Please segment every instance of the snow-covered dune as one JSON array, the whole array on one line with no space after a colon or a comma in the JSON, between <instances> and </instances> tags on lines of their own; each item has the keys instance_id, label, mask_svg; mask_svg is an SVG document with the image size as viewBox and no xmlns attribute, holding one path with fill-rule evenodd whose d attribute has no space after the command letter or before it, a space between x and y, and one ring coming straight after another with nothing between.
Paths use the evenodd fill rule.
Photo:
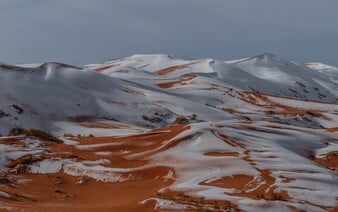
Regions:
<instances>
[{"instance_id":1,"label":"snow-covered dune","mask_svg":"<svg viewBox=\"0 0 338 212\"><path fill-rule=\"evenodd\" d=\"M140 70L141 74L147 72L164 74L168 77L177 77L192 74L207 76L212 79L216 79L222 82L225 86L250 91L256 91L267 94L311 100L331 102L337 102L338 98L336 92L338 84L335 78L303 66L283 59L270 53L266 53L255 57L232 61L222 61L210 59L187 60L179 59L175 59L175 57L166 55L141 55L133 56L129 58L110 62L115 65L101 71L104 73L116 77L120 75L119 71L124 70L127 72L133 70ZM151 78L145 75L141 76L135 76L136 80ZM330 70L334 70L332 66Z\"/></svg>"},{"instance_id":2,"label":"snow-covered dune","mask_svg":"<svg viewBox=\"0 0 338 212\"><path fill-rule=\"evenodd\" d=\"M0 208L24 209L29 211L64 210L75 208L79 210L142 210L158 209L162 210L259 211L263 210L278 211L325 211L338 209L338 68L319 63L298 64L268 53L248 58L228 61L207 58L203 59L180 58L172 55L138 55L80 67L52 62L37 64L11 65L0 63L0 135L0 180ZM16 136L6 136L13 128ZM38 130L49 131L55 138Z\"/></svg>"},{"instance_id":3,"label":"snow-covered dune","mask_svg":"<svg viewBox=\"0 0 338 212\"><path fill-rule=\"evenodd\" d=\"M169 124L175 121L176 116L180 115L184 116L199 112L205 119L208 113L202 105L193 106L186 111L173 111L169 108L186 107L193 102L161 91L148 85L140 85L123 80L107 76L89 69L84 69L66 65L62 65L55 63L47 63L42 65L34 67L27 67L3 65L0 68L0 111L2 112L0 123L0 134L6 134L12 127L33 128L39 128L50 131L57 131L57 127L53 126L54 122L79 118L108 119L119 120L123 122L154 126L161 126ZM179 105L165 107L160 105L169 104L174 99L178 99ZM219 113L220 117L226 118L227 114Z\"/></svg>"}]
</instances>

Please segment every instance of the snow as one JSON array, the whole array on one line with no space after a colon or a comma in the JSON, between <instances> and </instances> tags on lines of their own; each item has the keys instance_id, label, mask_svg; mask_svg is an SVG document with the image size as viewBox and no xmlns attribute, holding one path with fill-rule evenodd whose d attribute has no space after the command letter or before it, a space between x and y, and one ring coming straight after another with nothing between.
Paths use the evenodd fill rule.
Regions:
<instances>
[{"instance_id":1,"label":"snow","mask_svg":"<svg viewBox=\"0 0 338 212\"><path fill-rule=\"evenodd\" d=\"M0 197L9 198L11 197L8 193L1 191L0 192Z\"/></svg>"},{"instance_id":2,"label":"snow","mask_svg":"<svg viewBox=\"0 0 338 212\"><path fill-rule=\"evenodd\" d=\"M107 156L112 154L112 152L106 151L102 151L98 152L95 152L95 154L103 156Z\"/></svg>"},{"instance_id":3,"label":"snow","mask_svg":"<svg viewBox=\"0 0 338 212\"><path fill-rule=\"evenodd\" d=\"M28 166L31 173L44 174L62 172L74 176L86 176L102 182L116 183L137 180L133 172L153 167L171 167L164 180L174 179L174 183L161 190L187 191L187 195L234 202L243 211L261 210L280 211L287 210L291 207L297 210L320 211L325 207L336 207L338 194L337 173L312 161L311 157L321 158L330 153L338 151L338 134L325 129L338 127L338 68L318 63L307 63L303 65L288 61L269 53L231 61L223 61L212 59L191 59L179 58L172 55L136 55L99 64L91 64L81 68L57 63L12 65L0 64L0 134L7 135L12 127L35 128L48 131L60 137L64 145L68 145L77 150L93 153L97 158L111 158L117 155L131 160L140 158L149 160L152 164L133 168L113 168L112 161L105 159L91 161L82 159L66 160L57 157L34 162ZM253 176L253 187L246 192L253 191L266 183L261 170L269 171L269 177L274 179L269 188L287 192L290 197L290 201L269 201L237 196L235 189L218 187L208 184L224 177L234 177L238 175ZM177 123L178 119L188 123L188 128L173 138L163 141L155 148L146 148L142 151L115 150L118 146L127 144L122 140L117 139L122 136L140 135L156 128L171 126ZM8 172L8 162L29 154L36 155L49 154L49 150L38 139L15 137L24 144L7 144L5 140L11 137L2 137L0 141L0 172ZM114 142L90 143L72 140L67 134L87 136L115 136ZM186 205L158 198L148 200L156 200L156 207L177 210L185 209ZM131 147L148 147L158 143L149 139L148 141L127 143ZM211 153L237 153L232 155L207 155ZM169 83L168 88L158 85L163 83ZM283 177L290 179L286 182ZM167 68L171 71L163 72Z\"/></svg>"},{"instance_id":4,"label":"snow","mask_svg":"<svg viewBox=\"0 0 338 212\"><path fill-rule=\"evenodd\" d=\"M134 176L127 173L135 169L124 169L112 168L106 167L102 165L97 165L100 164L104 164L107 162L97 161L96 163L92 163L92 161L85 161L83 162L76 162L65 164L63 168L63 171L67 174L74 176L85 176L90 177L96 180L96 181L107 182L115 183L118 182L124 182L132 180L136 180L138 179Z\"/></svg>"},{"instance_id":5,"label":"snow","mask_svg":"<svg viewBox=\"0 0 338 212\"><path fill-rule=\"evenodd\" d=\"M321 72L338 72L338 68L336 67L321 63L317 62L308 62L310 63L305 63L304 66L311 69Z\"/></svg>"},{"instance_id":6,"label":"snow","mask_svg":"<svg viewBox=\"0 0 338 212\"><path fill-rule=\"evenodd\" d=\"M250 130L238 124L227 122L220 122L218 127L213 127L206 123L200 124L194 124L191 129L175 138L173 140L184 137L188 134L204 133L196 138L187 140L168 150L153 157L153 162L157 164L174 167L177 173L178 179L170 188L174 190L183 190L190 191L190 194L194 194L193 190L199 195L207 198L228 200L236 202L242 200L236 200L231 197L223 194L226 192L233 193L231 189L223 189L212 186L201 186L199 182L209 182L214 181L222 177L242 174L254 176L258 175L257 168L262 169L271 170L273 177L286 176L296 180L289 183L284 183L280 180L277 180L274 185L277 185L280 190L288 190L290 196L305 201L309 201L317 204L331 206L335 206L338 193L337 177L333 175L325 169L314 165L307 157L315 149L321 149L326 145L319 142L322 137L313 133L300 131L296 128L288 130L271 128L264 126L256 126L263 130L271 130L271 132L262 132ZM227 145L208 132L208 129L218 132L222 132L246 146L244 150L240 146L232 147ZM218 150L235 151L239 153L239 157L227 157L224 161L219 157L213 157L205 156L202 154L208 152ZM251 165L247 162L240 159L245 150L250 150L250 159L254 161L255 166ZM248 207L260 206L257 200L250 203L241 202L241 206L243 210ZM273 202L273 207L281 208L286 207L288 203L280 202ZM175 158L175 164L171 160L168 164L166 158L171 157ZM276 159L265 159L270 155L276 156ZM325 196L325 200L318 197ZM298 205L297 208L303 208Z\"/></svg>"},{"instance_id":7,"label":"snow","mask_svg":"<svg viewBox=\"0 0 338 212\"><path fill-rule=\"evenodd\" d=\"M253 57L229 62L210 59L183 59L170 55L136 55L126 58L108 62L102 65L116 64L116 65L101 72L96 72L92 70L97 65L89 65L84 68L80 68L63 64L51 63L14 66L2 65L0 75L0 110L7 114L0 119L0 134L7 134L12 127L37 128L54 132L58 135L75 132L85 135L109 135L113 129L84 128L71 120L78 117L85 117L106 120L116 120L130 125L159 127L172 124L178 116L190 116L197 113L202 120L230 120L232 116L210 106L240 106L241 111L248 105L238 102L238 98L222 94L220 89L219 94L206 92L212 84L240 91L256 91L267 94L283 97L324 102L336 103L336 91L337 85L334 81L336 75L327 75L282 59L272 54L264 54ZM170 80L178 79L188 75L196 75L195 79L183 86L179 84L168 90L158 88L157 84ZM188 65L164 76L156 74L157 70L181 65ZM153 116L156 110L160 114L165 114L158 123L153 123L143 119L142 115ZM18 113L12 105L16 105L23 109L22 113ZM122 129L116 129L116 133L124 133ZM127 129L125 133L130 133Z\"/></svg>"},{"instance_id":8,"label":"snow","mask_svg":"<svg viewBox=\"0 0 338 212\"><path fill-rule=\"evenodd\" d=\"M53 160L45 160L36 162L31 165L31 173L42 174L55 173L59 172L62 168L64 161L59 159L55 159Z\"/></svg>"},{"instance_id":9,"label":"snow","mask_svg":"<svg viewBox=\"0 0 338 212\"><path fill-rule=\"evenodd\" d=\"M315 155L316 153L316 157L320 158L325 156L330 153L337 153L338 155L338 143L331 143L327 146L316 150Z\"/></svg>"},{"instance_id":10,"label":"snow","mask_svg":"<svg viewBox=\"0 0 338 212\"><path fill-rule=\"evenodd\" d=\"M118 136L131 134L134 133L138 133L146 131L147 129L139 127L137 127L129 125L129 127L119 128L115 129L109 128L90 128L83 126L82 126L78 123L76 123L68 121L58 121L53 123L53 126L57 129L55 132L56 135L63 135L68 133L73 134L71 133L76 132L75 136L79 135L83 136L87 136L91 135L96 136L105 136L114 135Z\"/></svg>"},{"instance_id":11,"label":"snow","mask_svg":"<svg viewBox=\"0 0 338 212\"><path fill-rule=\"evenodd\" d=\"M142 204L144 205L149 201L154 200L156 201L155 210L163 209L171 211L182 211L191 209L192 208L188 206L183 204L179 204L173 201L161 199L159 198L150 198L145 200L144 200L140 202L141 206Z\"/></svg>"},{"instance_id":12,"label":"snow","mask_svg":"<svg viewBox=\"0 0 338 212\"><path fill-rule=\"evenodd\" d=\"M12 146L1 144L0 145L0 172L3 172L8 169L6 167L9 161L14 160L15 160L26 155L39 155L45 152L43 151L45 150L38 148L32 148L34 149L29 148L25 148L18 146Z\"/></svg>"}]
</instances>

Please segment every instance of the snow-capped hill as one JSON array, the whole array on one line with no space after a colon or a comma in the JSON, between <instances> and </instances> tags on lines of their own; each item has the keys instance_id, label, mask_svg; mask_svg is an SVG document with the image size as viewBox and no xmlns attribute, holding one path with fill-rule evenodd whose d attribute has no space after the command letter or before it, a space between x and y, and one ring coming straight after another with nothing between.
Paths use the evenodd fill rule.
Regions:
<instances>
[{"instance_id":1,"label":"snow-capped hill","mask_svg":"<svg viewBox=\"0 0 338 212\"><path fill-rule=\"evenodd\" d=\"M56 121L79 117L108 118L113 117L117 119L122 116L127 120L137 120L138 113L132 114L124 111L125 107L118 106L119 103L113 107L114 102L121 101L121 104L133 104L136 102L146 102L148 101L138 99L136 94L128 92L130 88L121 81L90 70L81 69L66 65L62 65L54 63L47 63L35 68L26 68L14 66L5 66L0 68L0 111L3 114L0 121L0 134L6 134L12 127L35 128L49 130L53 130L53 122Z\"/></svg>"},{"instance_id":2,"label":"snow-capped hill","mask_svg":"<svg viewBox=\"0 0 338 212\"><path fill-rule=\"evenodd\" d=\"M334 92L337 93L338 85L338 68L333 66L325 65L327 64L317 63L305 63L304 66L312 70L314 70L318 72L323 75L327 76L329 85L328 84L329 88Z\"/></svg>"},{"instance_id":3,"label":"snow-capped hill","mask_svg":"<svg viewBox=\"0 0 338 212\"><path fill-rule=\"evenodd\" d=\"M104 118L152 126L164 126L174 123L177 117L185 117L189 119L195 114L199 114L198 121L232 119L233 115L228 113L224 113L223 109L240 105L247 110L252 110L238 93L243 92L250 92L294 99L332 103L337 102L338 76L335 72L324 73L301 66L278 57L272 54L267 53L258 56L230 62L211 59L188 60L168 55L137 55L101 64L85 66L83 68L65 64L52 62L32 65L16 65L0 64L0 109L2 116L0 120L1 133L6 134L10 128L17 126L55 130L54 121L67 120L78 117ZM214 92L209 92L217 86L224 88L229 94Z\"/></svg>"},{"instance_id":4,"label":"snow-capped hill","mask_svg":"<svg viewBox=\"0 0 338 212\"><path fill-rule=\"evenodd\" d=\"M320 73L316 71L286 60L270 53L267 53L244 59L232 61L223 61L212 59L206 59L186 60L167 55L136 55L123 59L106 63L96 67L97 70L103 73L114 77L138 81L147 79L178 78L190 75L194 75L200 77L206 77L213 81L218 80L220 84L224 83L226 86L247 91L257 91L261 93L286 97L327 102L337 102L337 96L336 92L337 86L335 76Z\"/></svg>"},{"instance_id":5,"label":"snow-capped hill","mask_svg":"<svg viewBox=\"0 0 338 212\"><path fill-rule=\"evenodd\" d=\"M219 73L221 79L229 83L228 77L233 76L231 80L240 82L235 85L245 90L249 89L258 91L263 93L281 96L311 100L333 102L337 101L336 86L326 75L321 74L316 71L307 69L295 63L288 61L269 53L260 55L236 62L215 68Z\"/></svg>"},{"instance_id":6,"label":"snow-capped hill","mask_svg":"<svg viewBox=\"0 0 338 212\"><path fill-rule=\"evenodd\" d=\"M227 119L228 114L183 98L176 94L172 94L150 85L153 83L147 83L133 82L131 79L139 77L145 77L156 80L154 73L146 72L125 72L118 72L120 79L108 76L90 69L83 69L73 66L56 63L46 63L34 68L28 68L16 66L4 65L0 68L0 134L7 134L11 128L17 127L28 128L35 128L57 132L61 126L54 123L62 121L67 121L81 117L99 119L118 120L122 122L154 127L165 126L174 122L178 116L190 117L193 113L199 113L201 119L206 120L210 118L215 119ZM177 105L169 105L172 101L177 102ZM181 111L180 107L186 108Z\"/></svg>"},{"instance_id":7,"label":"snow-capped hill","mask_svg":"<svg viewBox=\"0 0 338 212\"><path fill-rule=\"evenodd\" d=\"M101 66L101 68L104 68L105 66L110 67L114 69L127 69L131 67L137 69L143 69L152 72L169 67L173 66L182 65L189 62L189 60L184 59L180 58L170 55L165 54L151 55L145 55L137 54L139 55L135 55L121 59L113 60L114 61L109 61ZM96 67L96 69L100 69L100 67Z\"/></svg>"}]
</instances>

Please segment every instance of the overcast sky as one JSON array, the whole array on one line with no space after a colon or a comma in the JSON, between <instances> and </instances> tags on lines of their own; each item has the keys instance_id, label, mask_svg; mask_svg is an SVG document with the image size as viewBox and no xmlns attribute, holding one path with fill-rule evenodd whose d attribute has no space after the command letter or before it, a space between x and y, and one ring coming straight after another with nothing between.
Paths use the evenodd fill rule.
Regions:
<instances>
[{"instance_id":1,"label":"overcast sky","mask_svg":"<svg viewBox=\"0 0 338 212\"><path fill-rule=\"evenodd\" d=\"M300 62L309 61L318 61L338 66L338 1L330 0L0 0L0 61L8 63L22 63L52 61L58 61L78 65L99 62L114 58L129 56L133 54L165 53L198 58L209 57L218 59L227 60L252 56L265 52L271 52L288 59Z\"/></svg>"}]
</instances>

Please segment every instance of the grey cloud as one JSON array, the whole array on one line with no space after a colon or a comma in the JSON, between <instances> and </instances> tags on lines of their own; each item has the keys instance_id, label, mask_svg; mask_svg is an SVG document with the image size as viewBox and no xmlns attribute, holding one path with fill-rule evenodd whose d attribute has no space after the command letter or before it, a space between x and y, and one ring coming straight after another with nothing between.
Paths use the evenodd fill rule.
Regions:
<instances>
[{"instance_id":1,"label":"grey cloud","mask_svg":"<svg viewBox=\"0 0 338 212\"><path fill-rule=\"evenodd\" d=\"M49 60L58 61L75 64L83 64L103 61L110 58L122 57L139 53L169 53L183 56L198 57L211 57L221 59L232 59L250 56L264 52L270 51L288 59L300 61L318 60L329 64L338 65L338 28L335 23L338 18L338 1L319 0L254 0L153 0L57 0L1 0L0 5L0 61L14 63L39 62Z\"/></svg>"}]
</instances>

